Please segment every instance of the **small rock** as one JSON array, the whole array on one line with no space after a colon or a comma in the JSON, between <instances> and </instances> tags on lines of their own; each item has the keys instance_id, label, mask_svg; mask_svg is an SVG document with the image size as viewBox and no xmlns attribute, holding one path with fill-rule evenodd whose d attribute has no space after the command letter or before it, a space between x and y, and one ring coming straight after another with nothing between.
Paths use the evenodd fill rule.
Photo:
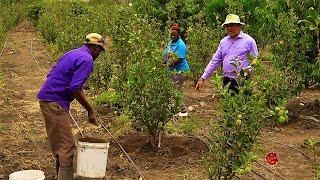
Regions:
<instances>
[{"instance_id":1,"label":"small rock","mask_svg":"<svg viewBox=\"0 0 320 180\"><path fill-rule=\"evenodd\" d=\"M207 105L206 102L202 101L199 103L201 107L205 107Z\"/></svg>"},{"instance_id":2,"label":"small rock","mask_svg":"<svg viewBox=\"0 0 320 180\"><path fill-rule=\"evenodd\" d=\"M124 174L125 170L119 166L117 165L116 165L112 167L112 169L115 173L120 174Z\"/></svg>"},{"instance_id":3,"label":"small rock","mask_svg":"<svg viewBox=\"0 0 320 180\"><path fill-rule=\"evenodd\" d=\"M279 132L281 131L281 128L275 127L274 126L274 131Z\"/></svg>"},{"instance_id":4,"label":"small rock","mask_svg":"<svg viewBox=\"0 0 320 180\"><path fill-rule=\"evenodd\" d=\"M301 131L298 133L303 134L305 133L305 131Z\"/></svg>"},{"instance_id":5,"label":"small rock","mask_svg":"<svg viewBox=\"0 0 320 180\"><path fill-rule=\"evenodd\" d=\"M304 104L302 103L298 104L301 106L304 106Z\"/></svg>"},{"instance_id":6,"label":"small rock","mask_svg":"<svg viewBox=\"0 0 320 180\"><path fill-rule=\"evenodd\" d=\"M188 109L188 111L192 112L193 110L194 112L194 107L193 106L189 106Z\"/></svg>"}]
</instances>

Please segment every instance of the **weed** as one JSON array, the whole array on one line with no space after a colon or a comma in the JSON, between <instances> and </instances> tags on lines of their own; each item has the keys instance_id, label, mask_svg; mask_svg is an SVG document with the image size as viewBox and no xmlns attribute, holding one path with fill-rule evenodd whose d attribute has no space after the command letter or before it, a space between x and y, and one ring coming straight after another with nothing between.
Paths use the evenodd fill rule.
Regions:
<instances>
[{"instance_id":1,"label":"weed","mask_svg":"<svg viewBox=\"0 0 320 180\"><path fill-rule=\"evenodd\" d=\"M316 175L316 179L319 180L320 180L320 165L317 165L315 168Z\"/></svg>"},{"instance_id":2,"label":"weed","mask_svg":"<svg viewBox=\"0 0 320 180\"><path fill-rule=\"evenodd\" d=\"M182 120L182 125L181 127L184 133L188 134L192 134L193 132L199 128L199 124L196 119L192 118L189 118L185 119L183 122Z\"/></svg>"},{"instance_id":3,"label":"weed","mask_svg":"<svg viewBox=\"0 0 320 180\"><path fill-rule=\"evenodd\" d=\"M1 88L4 84L4 77L2 72L0 72L0 86Z\"/></svg>"}]
</instances>

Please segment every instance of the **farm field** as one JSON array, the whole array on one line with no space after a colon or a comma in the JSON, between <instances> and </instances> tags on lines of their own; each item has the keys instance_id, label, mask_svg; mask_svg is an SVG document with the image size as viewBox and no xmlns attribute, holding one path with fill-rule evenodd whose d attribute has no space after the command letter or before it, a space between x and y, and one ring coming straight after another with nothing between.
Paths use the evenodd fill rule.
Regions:
<instances>
[{"instance_id":1,"label":"farm field","mask_svg":"<svg viewBox=\"0 0 320 180\"><path fill-rule=\"evenodd\" d=\"M75 140L80 140L82 131L90 140L103 140L109 142L107 166L105 170L105 179L159 179L196 180L237 179L250 180L288 179L307 180L320 179L320 3L315 0L166 0L157 1L149 0L120 1L116 0L62 1L40 0L0 0L0 179L9 179L9 174L17 171L31 169L44 171L46 179L56 179L56 163L50 149L44 119L38 102L37 95L49 72L64 53L75 48L83 47L73 52L87 51L85 59L64 57L56 67L62 71L51 71L59 83L67 82L70 75L73 82L63 84L63 94L50 88L41 99L51 101L51 95L67 100L77 98L71 104L70 112L77 123L71 122L72 132ZM70 167L71 160L64 161L60 154L60 165ZM74 170L79 169L76 164L78 152L76 148L73 164ZM88 123L93 121L96 111L98 126ZM62 114L69 118L64 109L60 109ZM89 103L83 102L83 92ZM65 77L60 75L65 70Z\"/></svg>"},{"instance_id":2,"label":"farm field","mask_svg":"<svg viewBox=\"0 0 320 180\"><path fill-rule=\"evenodd\" d=\"M54 179L54 160L50 154L43 120L35 96L43 81L45 75L53 64L47 53L48 49L41 41L34 28L30 22L24 22L8 33L5 47L0 58L0 67L4 83L1 87L0 116L1 133L0 160L1 164L0 171L0 179L7 179L10 173L23 169L40 169L44 171L47 179ZM285 179L315 179L315 172L313 166L313 158L319 158L301 147L305 139L312 138L316 139L320 137L319 123L301 118L301 116L312 116L319 119L320 115L320 105L316 103L320 96L320 92L316 90L304 90L299 96L294 98L288 103L287 108L290 112L291 123L273 127L269 126L263 129L259 139L260 145L257 151L258 157L257 162L268 167L279 174L278 176L271 173L260 165L253 163L253 169L267 179L280 179L279 176ZM203 123L199 122L203 128L195 133L194 137L172 134L164 137L161 148L153 152L145 148L147 139L146 134L132 129L122 134L115 133L118 140L126 150L147 179L207 179L201 160L208 151L206 144L202 141L196 138L196 135L207 135L209 127ZM85 114L76 103L73 112L81 127L98 137L111 140L107 168L107 179L138 179L138 175L118 147L108 135L99 128L90 126L85 121ZM183 89L186 106L195 106L195 111L190 112L190 116L198 120L207 119L214 122L216 98L212 97L213 93L208 86L200 93L195 92L191 81L187 81ZM279 164L274 167L269 166L264 159L267 152L279 153L280 159ZM241 176L241 179L260 179L253 173ZM312 158L312 160L296 150L283 145L289 145L302 151ZM200 107L200 102L205 102L204 106ZM115 116L109 118L114 120ZM183 120L179 118L178 122Z\"/></svg>"}]
</instances>

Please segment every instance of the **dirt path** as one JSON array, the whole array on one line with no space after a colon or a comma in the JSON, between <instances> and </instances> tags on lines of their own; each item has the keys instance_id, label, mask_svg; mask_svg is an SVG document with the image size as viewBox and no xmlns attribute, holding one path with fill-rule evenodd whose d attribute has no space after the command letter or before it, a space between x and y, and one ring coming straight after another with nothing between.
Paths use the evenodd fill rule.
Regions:
<instances>
[{"instance_id":1,"label":"dirt path","mask_svg":"<svg viewBox=\"0 0 320 180\"><path fill-rule=\"evenodd\" d=\"M13 172L24 169L41 169L47 170L52 164L51 157L47 150L48 145L44 126L36 98L36 94L44 80L46 72L51 62L44 50L44 46L40 43L35 30L30 23L25 22L8 33L4 50L0 60L0 70L3 76L4 85L0 87L0 144L0 179L7 179L8 175ZM47 160L47 164L43 164L43 159ZM37 64L38 62L42 70L39 69Z\"/></svg>"},{"instance_id":2,"label":"dirt path","mask_svg":"<svg viewBox=\"0 0 320 180\"><path fill-rule=\"evenodd\" d=\"M0 86L0 179L7 179L10 173L24 169L40 169L44 171L47 179L53 179L54 174L54 160L50 154L44 125L36 97L37 92L43 82L48 70L53 64L45 50L45 46L41 43L35 30L30 23L25 22L8 33L5 48L0 58L0 83L3 77L4 84ZM288 108L294 118L294 122L288 125L277 127L277 131L265 129L261 138L262 146L258 159L261 164L268 166L264 160L265 154L271 151L277 152L280 156L280 163L273 169L286 179L314 179L315 175L312 161L297 151L283 146L272 141L270 139L301 149L304 140L311 137L320 141L320 125L300 119L300 115L313 116L320 120L320 108L308 106L316 99L320 99L320 91L303 91L300 97L293 99ZM141 147L147 139L145 135L137 133L133 134L128 133L118 137L119 141L123 144L131 157L141 169L147 179L205 179L205 173L201 163L201 158L205 153L207 147L194 139L178 137L166 137L163 141L163 148L156 153L145 151ZM123 153L118 149L115 143L111 141L107 171L108 179L135 179L138 175L125 158ZM208 86L204 94L195 93L191 87L187 87L184 93L186 105L198 105L193 115L199 118L214 119L215 101ZM254 165L254 169L268 179L281 179L258 165ZM80 110L75 113L81 125L85 125L85 112ZM104 132L100 129L95 131L97 135L105 136ZM199 107L199 102L206 102L206 107ZM241 179L254 179L248 176L242 176ZM302 150L310 155L310 151Z\"/></svg>"}]
</instances>

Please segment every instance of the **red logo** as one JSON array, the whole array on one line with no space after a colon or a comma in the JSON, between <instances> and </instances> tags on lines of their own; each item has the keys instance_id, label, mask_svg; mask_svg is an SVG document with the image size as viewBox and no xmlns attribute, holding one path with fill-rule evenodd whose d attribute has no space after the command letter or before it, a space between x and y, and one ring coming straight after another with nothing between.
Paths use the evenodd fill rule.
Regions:
<instances>
[{"instance_id":1,"label":"red logo","mask_svg":"<svg viewBox=\"0 0 320 180\"><path fill-rule=\"evenodd\" d=\"M275 152L271 152L267 154L265 160L266 158L267 163L271 165L276 165L278 163L279 159L279 158L278 154L274 153Z\"/></svg>"}]
</instances>

